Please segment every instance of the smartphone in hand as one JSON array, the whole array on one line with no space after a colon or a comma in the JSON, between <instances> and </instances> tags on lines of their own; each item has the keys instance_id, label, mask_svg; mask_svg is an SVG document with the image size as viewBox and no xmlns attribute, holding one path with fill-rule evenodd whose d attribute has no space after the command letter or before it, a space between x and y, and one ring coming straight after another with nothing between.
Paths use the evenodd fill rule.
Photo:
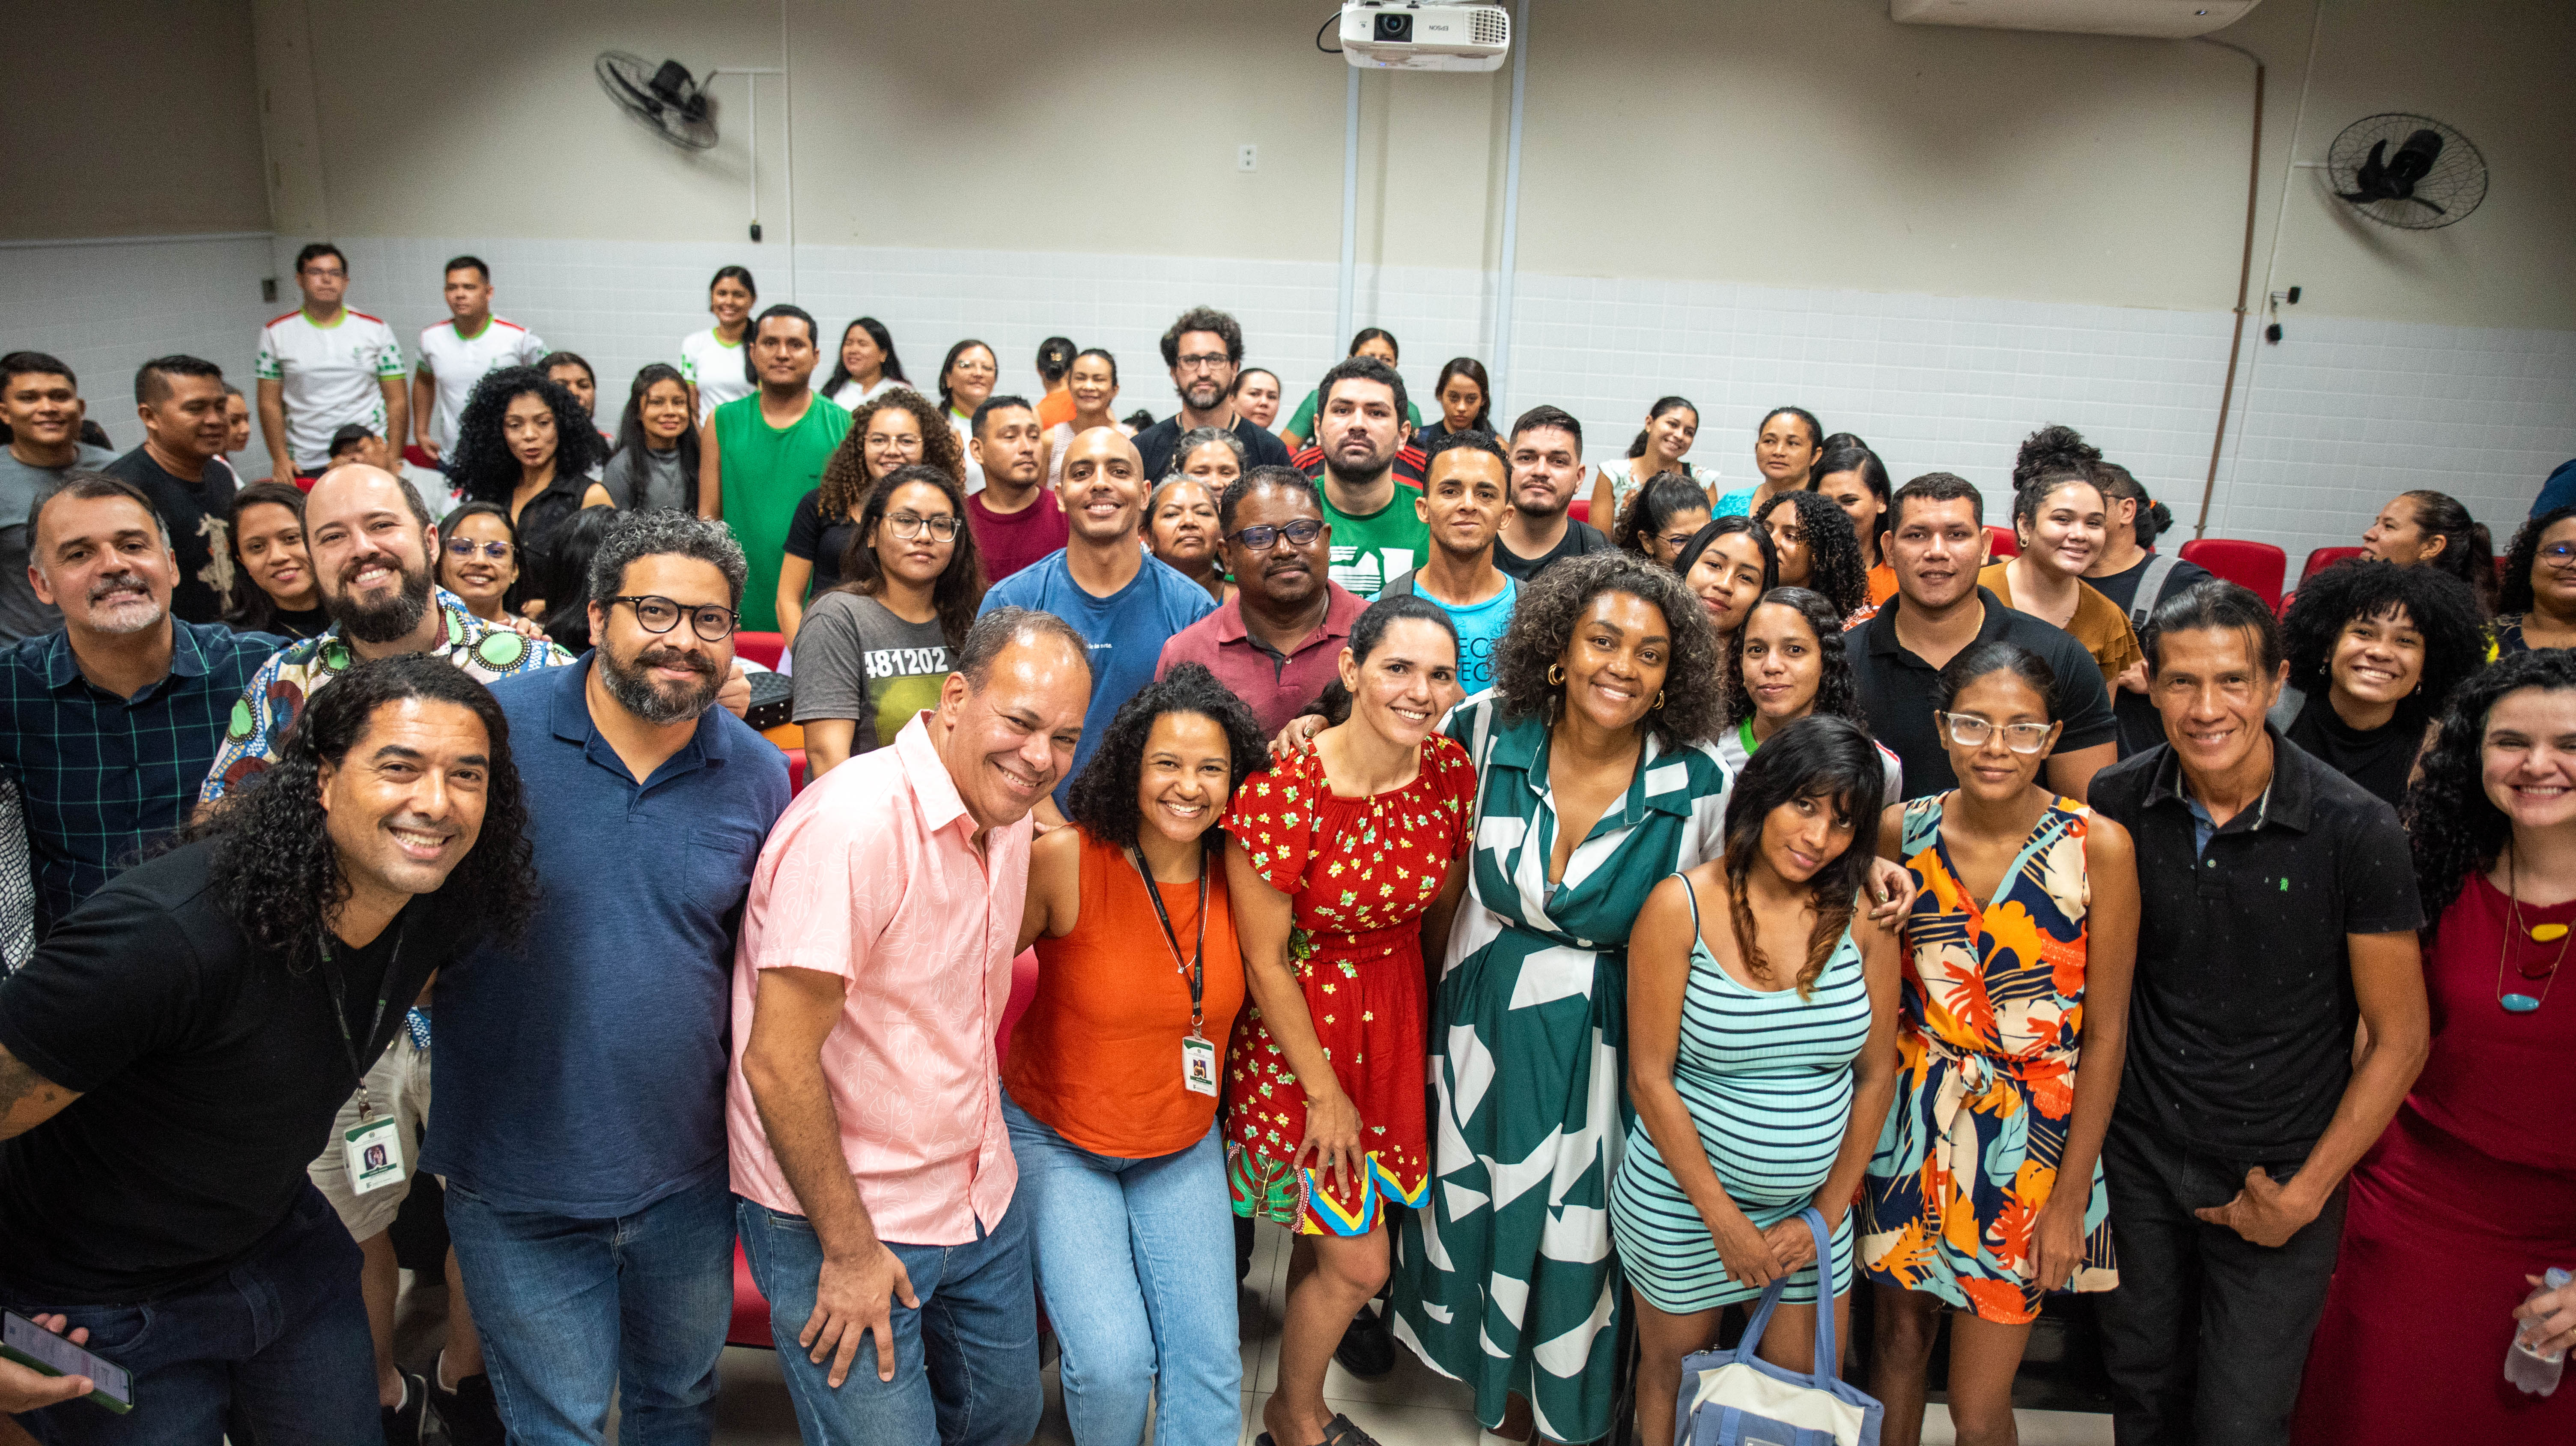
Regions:
<instances>
[{"instance_id":1,"label":"smartphone in hand","mask_svg":"<svg viewBox=\"0 0 2576 1446\"><path fill-rule=\"evenodd\" d=\"M86 1376L95 1387L88 1399L120 1415L134 1409L130 1374L126 1370L12 1311L0 1313L0 1356L48 1376Z\"/></svg>"}]
</instances>

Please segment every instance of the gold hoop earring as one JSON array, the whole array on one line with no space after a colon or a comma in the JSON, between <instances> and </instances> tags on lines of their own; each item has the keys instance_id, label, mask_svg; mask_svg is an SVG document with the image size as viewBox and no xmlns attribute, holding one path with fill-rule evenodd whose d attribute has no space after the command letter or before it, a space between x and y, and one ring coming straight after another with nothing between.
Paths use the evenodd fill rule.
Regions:
<instances>
[{"instance_id":1,"label":"gold hoop earring","mask_svg":"<svg viewBox=\"0 0 2576 1446\"><path fill-rule=\"evenodd\" d=\"M1665 690L1659 689L1656 699L1651 706L1651 710L1661 710L1665 705Z\"/></svg>"},{"instance_id":2,"label":"gold hoop earring","mask_svg":"<svg viewBox=\"0 0 2576 1446\"><path fill-rule=\"evenodd\" d=\"M1562 687L1566 681L1566 676L1561 663L1551 663L1546 675L1547 681L1551 686Z\"/></svg>"}]
</instances>

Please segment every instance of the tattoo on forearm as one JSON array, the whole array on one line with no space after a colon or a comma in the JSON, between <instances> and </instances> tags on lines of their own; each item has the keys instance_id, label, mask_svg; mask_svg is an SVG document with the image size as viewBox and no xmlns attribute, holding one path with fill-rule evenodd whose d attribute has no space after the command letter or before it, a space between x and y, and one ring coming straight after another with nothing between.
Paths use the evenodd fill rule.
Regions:
<instances>
[{"instance_id":1,"label":"tattoo on forearm","mask_svg":"<svg viewBox=\"0 0 2576 1446\"><path fill-rule=\"evenodd\" d=\"M16 1113L22 1101L32 1101L40 1108L50 1106L63 1098L65 1093L61 1087L46 1079L10 1054L5 1048L0 1048L0 1126Z\"/></svg>"}]
</instances>

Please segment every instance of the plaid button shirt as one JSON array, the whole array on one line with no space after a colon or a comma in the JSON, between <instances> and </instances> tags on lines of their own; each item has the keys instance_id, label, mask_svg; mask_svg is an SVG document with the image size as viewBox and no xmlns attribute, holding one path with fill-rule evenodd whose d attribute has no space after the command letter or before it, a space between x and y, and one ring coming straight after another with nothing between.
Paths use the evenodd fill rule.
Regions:
<instances>
[{"instance_id":1,"label":"plaid button shirt","mask_svg":"<svg viewBox=\"0 0 2576 1446\"><path fill-rule=\"evenodd\" d=\"M20 784L38 884L39 935L140 855L148 843L185 823L214 761L243 688L283 640L264 633L235 633L225 626L174 621L170 673L126 699L94 686L80 671L66 633L59 629L0 649L0 767Z\"/></svg>"}]
</instances>

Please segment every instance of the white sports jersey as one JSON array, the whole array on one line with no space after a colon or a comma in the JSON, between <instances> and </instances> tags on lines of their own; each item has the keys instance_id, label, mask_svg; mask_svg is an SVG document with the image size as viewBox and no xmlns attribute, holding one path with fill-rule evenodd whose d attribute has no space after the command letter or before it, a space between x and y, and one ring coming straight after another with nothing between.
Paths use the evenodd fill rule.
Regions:
<instances>
[{"instance_id":1,"label":"white sports jersey","mask_svg":"<svg viewBox=\"0 0 2576 1446\"><path fill-rule=\"evenodd\" d=\"M491 370L506 366L536 364L548 351L540 339L519 324L489 316L481 329L472 337L460 337L452 320L424 329L419 340L420 368L436 380L434 415L426 420L426 431L443 449L451 444L466 401L475 383Z\"/></svg>"},{"instance_id":2,"label":"white sports jersey","mask_svg":"<svg viewBox=\"0 0 2576 1446\"><path fill-rule=\"evenodd\" d=\"M683 338L679 371L696 388L698 395L698 422L703 428L715 407L752 394L757 389L747 372L747 357L743 345L722 343L711 327Z\"/></svg>"},{"instance_id":3,"label":"white sports jersey","mask_svg":"<svg viewBox=\"0 0 2576 1446\"><path fill-rule=\"evenodd\" d=\"M359 422L381 437L387 429L387 412L379 381L405 377L400 345L390 328L378 318L346 308L331 326L316 326L301 308L272 320L261 329L254 375L260 380L281 380L290 456L298 470L315 471L327 464L332 434L343 425Z\"/></svg>"}]
</instances>

